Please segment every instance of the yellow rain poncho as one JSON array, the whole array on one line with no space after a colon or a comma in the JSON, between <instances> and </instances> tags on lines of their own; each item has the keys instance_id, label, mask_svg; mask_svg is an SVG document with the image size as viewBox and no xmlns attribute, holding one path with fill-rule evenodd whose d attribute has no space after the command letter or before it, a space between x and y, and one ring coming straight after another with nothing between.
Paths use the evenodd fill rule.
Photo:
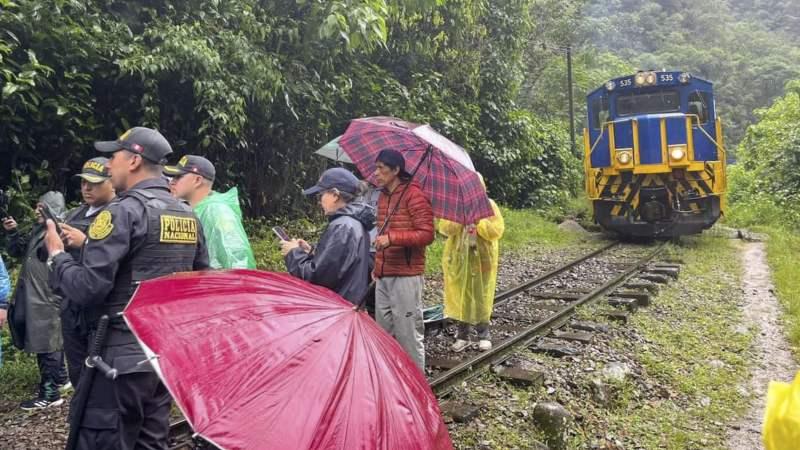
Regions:
<instances>
[{"instance_id":1,"label":"yellow rain poncho","mask_svg":"<svg viewBox=\"0 0 800 450\"><path fill-rule=\"evenodd\" d=\"M800 444L800 371L792 383L770 382L767 397L767 405L763 425L762 436L764 445L767 450L780 450L797 449Z\"/></svg>"},{"instance_id":2,"label":"yellow rain poncho","mask_svg":"<svg viewBox=\"0 0 800 450\"><path fill-rule=\"evenodd\" d=\"M499 253L499 241L504 231L504 221L497 205L491 200L494 216L479 221L475 238L471 240L465 225L445 220L439 220L438 231L447 237L443 255L444 293L444 314L449 318L471 324L475 324L489 322L492 312L496 283Z\"/></svg>"}]
</instances>

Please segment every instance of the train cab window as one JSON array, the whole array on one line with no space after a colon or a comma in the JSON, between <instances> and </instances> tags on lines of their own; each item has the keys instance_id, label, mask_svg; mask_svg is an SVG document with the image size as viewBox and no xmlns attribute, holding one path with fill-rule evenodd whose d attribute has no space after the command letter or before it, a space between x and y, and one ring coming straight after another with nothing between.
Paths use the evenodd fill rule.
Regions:
<instances>
[{"instance_id":1,"label":"train cab window","mask_svg":"<svg viewBox=\"0 0 800 450\"><path fill-rule=\"evenodd\" d=\"M680 110L680 100L678 92L673 90L665 90L649 93L640 93L622 94L617 97L616 104L616 112L618 116L659 113L672 112L676 112Z\"/></svg>"},{"instance_id":2,"label":"train cab window","mask_svg":"<svg viewBox=\"0 0 800 450\"><path fill-rule=\"evenodd\" d=\"M591 103L591 110L590 114L591 120L591 129L600 129L604 123L609 120L609 105L607 96L594 98Z\"/></svg>"},{"instance_id":3,"label":"train cab window","mask_svg":"<svg viewBox=\"0 0 800 450\"><path fill-rule=\"evenodd\" d=\"M708 93L698 92L694 92L689 95L687 105L687 114L692 114L697 115L701 124L707 123L709 119L709 103L710 101ZM694 119L691 122L696 123Z\"/></svg>"}]
</instances>

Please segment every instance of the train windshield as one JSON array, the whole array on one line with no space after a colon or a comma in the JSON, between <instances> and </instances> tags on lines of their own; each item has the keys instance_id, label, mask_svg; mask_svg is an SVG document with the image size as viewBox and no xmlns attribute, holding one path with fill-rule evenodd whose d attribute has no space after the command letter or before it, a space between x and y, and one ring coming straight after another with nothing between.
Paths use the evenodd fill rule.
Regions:
<instances>
[{"instance_id":1,"label":"train windshield","mask_svg":"<svg viewBox=\"0 0 800 450\"><path fill-rule=\"evenodd\" d=\"M680 110L680 98L678 92L673 90L664 90L650 93L642 93L622 94L617 97L616 104L616 112L618 116L622 116L644 114L656 113L675 112Z\"/></svg>"}]
</instances>

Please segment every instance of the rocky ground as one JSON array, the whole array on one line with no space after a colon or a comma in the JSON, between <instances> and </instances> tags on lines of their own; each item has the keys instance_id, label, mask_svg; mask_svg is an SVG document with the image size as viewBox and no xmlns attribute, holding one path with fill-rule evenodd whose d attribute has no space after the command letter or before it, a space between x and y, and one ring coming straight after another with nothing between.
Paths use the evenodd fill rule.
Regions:
<instances>
[{"instance_id":1,"label":"rocky ground","mask_svg":"<svg viewBox=\"0 0 800 450\"><path fill-rule=\"evenodd\" d=\"M764 319L758 314L738 318L730 311L753 309L746 293L752 292L751 301L762 298L764 286L757 276L753 284L712 294L730 298L726 309L702 308L703 290L682 289L683 280L663 288L666 296L638 316L631 325L608 323L598 318L598 310L589 308L581 313L581 319L602 322L589 345L581 345L576 354L559 358L527 350L519 352L509 363L545 375L540 386L516 386L503 381L491 373L457 389L448 400L480 407L478 416L462 424L448 418L452 437L458 449L527 449L546 448L545 442L556 448L627 449L672 448L757 448L758 436L749 436L760 428L759 399L754 400L752 412L740 420L728 420L736 411L721 413L715 409L734 400L745 406L752 393L762 393L765 380L784 377L770 365L763 365L753 378L755 385L737 386L733 391L720 388L719 392L698 392L674 382L675 371L688 379L709 375L711 379L727 372L737 373L744 364L736 355L754 362L772 360L775 346L757 344L758 351L749 354L754 320L764 329L776 326L774 310ZM675 355L661 355L658 350L664 341L647 330L662 323L672 324L682 314L732 315L721 335L726 342L712 357L702 356L677 369L667 366ZM66 405L34 413L25 413L15 408L17 403L0 398L0 449L61 449L66 435ZM503 258L498 280L498 292L545 272L602 244L598 239L587 239L582 245L559 251L531 250ZM428 304L441 303L441 277L427 277L426 298ZM716 340L717 335L707 335L686 343L687 350L707 346L703 339ZM728 288L739 282L736 274L713 274ZM672 418L688 411L705 418L696 421ZM554 418L564 417L563 427L549 428L546 423ZM776 340L778 350L788 348ZM686 302L686 298L696 299L699 303ZM745 261L753 258L745 251ZM676 433L668 428L681 429Z\"/></svg>"},{"instance_id":2,"label":"rocky ground","mask_svg":"<svg viewBox=\"0 0 800 450\"><path fill-rule=\"evenodd\" d=\"M765 244L760 241L741 244L741 253L744 267L743 288L746 301L743 306L745 326L757 328L754 351L756 363L750 383L744 389L757 394L745 416L730 428L727 440L729 448L733 450L748 450L762 448L761 437L762 423L769 381L778 381L791 382L798 367L789 350L790 346L782 330L780 316L781 307L774 293L774 288L770 279L766 258Z\"/></svg>"},{"instance_id":3,"label":"rocky ground","mask_svg":"<svg viewBox=\"0 0 800 450\"><path fill-rule=\"evenodd\" d=\"M673 256L688 258L681 280L663 287L651 306L638 311L629 324L610 323L598 313L605 307L595 306L581 311L582 319L606 323L594 333L592 343L576 346L577 354L555 357L527 350L519 352L510 364L543 374L542 385L515 386L492 374L464 384L447 398L450 402L480 408L477 417L461 424L457 419L450 422L451 434L458 449L525 449L548 448L603 449L759 449L764 398L769 380L790 380L796 367L780 328L779 308L772 292L762 249L748 244L740 248L719 238L691 241L685 248L673 248Z\"/></svg>"},{"instance_id":4,"label":"rocky ground","mask_svg":"<svg viewBox=\"0 0 800 450\"><path fill-rule=\"evenodd\" d=\"M24 412L17 408L18 402L0 398L0 449L26 450L35 449L40 450L63 449L67 431L66 420L68 409L67 404L36 412ZM539 249L529 249L522 253L517 253L502 259L498 277L498 291L509 288L531 278L542 274L603 244L599 237L590 237L579 245L566 249L554 251L547 251ZM442 279L440 275L427 277L425 291L427 305L441 304Z\"/></svg>"}]
</instances>

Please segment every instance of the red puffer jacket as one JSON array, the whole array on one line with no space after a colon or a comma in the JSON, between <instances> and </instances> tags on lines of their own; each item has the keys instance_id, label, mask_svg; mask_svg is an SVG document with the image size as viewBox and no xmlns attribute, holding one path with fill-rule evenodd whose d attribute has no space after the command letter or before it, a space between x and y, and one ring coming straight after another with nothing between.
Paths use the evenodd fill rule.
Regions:
<instances>
[{"instance_id":1,"label":"red puffer jacket","mask_svg":"<svg viewBox=\"0 0 800 450\"><path fill-rule=\"evenodd\" d=\"M417 183L413 182L401 183L392 193L382 191L378 200L377 211L377 225L380 230L389 212L395 210L382 234L388 235L390 242L390 247L376 252L376 257L374 273L379 278L385 276L411 276L423 274L425 267L425 249L434 239L434 229L432 208L429 201L425 196ZM399 201L400 207L395 208Z\"/></svg>"}]
</instances>

